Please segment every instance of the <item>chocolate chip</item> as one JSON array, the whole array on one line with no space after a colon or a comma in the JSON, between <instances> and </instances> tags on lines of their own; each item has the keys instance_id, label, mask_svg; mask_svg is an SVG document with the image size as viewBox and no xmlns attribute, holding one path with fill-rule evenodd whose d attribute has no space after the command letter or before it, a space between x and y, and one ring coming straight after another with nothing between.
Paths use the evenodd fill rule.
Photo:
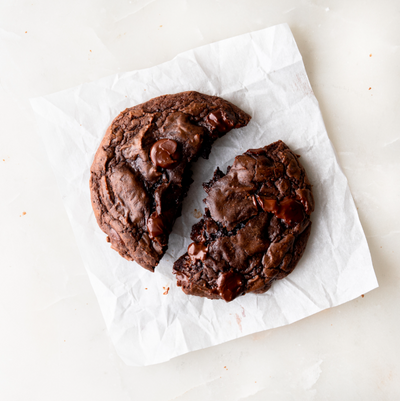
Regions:
<instances>
[{"instance_id":1,"label":"chocolate chip","mask_svg":"<svg viewBox=\"0 0 400 401\"><path fill-rule=\"evenodd\" d=\"M277 217L284 220L289 223L296 222L294 223L299 223L304 220L304 209L301 203L293 199L289 198L285 198L280 202L278 211L276 214Z\"/></svg>"},{"instance_id":2,"label":"chocolate chip","mask_svg":"<svg viewBox=\"0 0 400 401\"><path fill-rule=\"evenodd\" d=\"M207 246L202 243L193 243L188 246L188 255L194 260L199 260L203 261L205 258L207 254Z\"/></svg>"},{"instance_id":3,"label":"chocolate chip","mask_svg":"<svg viewBox=\"0 0 400 401\"><path fill-rule=\"evenodd\" d=\"M212 112L208 115L206 120L213 128L222 133L226 132L234 127L234 121L227 116L227 114L223 113L222 110L217 110Z\"/></svg>"},{"instance_id":4,"label":"chocolate chip","mask_svg":"<svg viewBox=\"0 0 400 401\"><path fill-rule=\"evenodd\" d=\"M164 234L166 228L165 225L163 218L155 213L153 213L149 219L147 225L148 230L150 238L153 238L158 237Z\"/></svg>"},{"instance_id":5,"label":"chocolate chip","mask_svg":"<svg viewBox=\"0 0 400 401\"><path fill-rule=\"evenodd\" d=\"M231 272L225 272L227 273L222 273L219 277L217 281L219 295L227 302L231 301L241 294L243 288L244 282L242 274Z\"/></svg>"},{"instance_id":6,"label":"chocolate chip","mask_svg":"<svg viewBox=\"0 0 400 401\"><path fill-rule=\"evenodd\" d=\"M168 139L162 139L154 143L150 151L150 157L154 165L158 166L163 168L170 169L176 166L179 162L181 156L178 148L178 144L174 140Z\"/></svg>"},{"instance_id":7,"label":"chocolate chip","mask_svg":"<svg viewBox=\"0 0 400 401\"><path fill-rule=\"evenodd\" d=\"M304 213L304 209L301 203L293 199L286 197L281 201L279 202L275 199L271 199L261 195L256 195L257 200L259 204L264 211L273 213L279 218L283 220L288 224L294 223L299 223L304 220L305 216Z\"/></svg>"}]
</instances>

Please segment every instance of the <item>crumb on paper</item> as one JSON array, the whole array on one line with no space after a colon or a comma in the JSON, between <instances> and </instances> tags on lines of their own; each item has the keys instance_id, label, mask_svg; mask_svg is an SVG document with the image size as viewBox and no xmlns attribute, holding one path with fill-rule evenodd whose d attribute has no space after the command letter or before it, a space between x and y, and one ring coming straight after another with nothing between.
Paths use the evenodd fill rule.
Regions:
<instances>
[{"instance_id":1,"label":"crumb on paper","mask_svg":"<svg viewBox=\"0 0 400 401\"><path fill-rule=\"evenodd\" d=\"M145 288L146 291L148 288Z\"/></svg>"},{"instance_id":2,"label":"crumb on paper","mask_svg":"<svg viewBox=\"0 0 400 401\"><path fill-rule=\"evenodd\" d=\"M195 208L193 214L195 218L200 218L202 215L201 211L200 211L196 209Z\"/></svg>"},{"instance_id":3,"label":"crumb on paper","mask_svg":"<svg viewBox=\"0 0 400 401\"><path fill-rule=\"evenodd\" d=\"M235 314L237 323L241 332L242 332L241 318L240 317L237 313Z\"/></svg>"},{"instance_id":4,"label":"crumb on paper","mask_svg":"<svg viewBox=\"0 0 400 401\"><path fill-rule=\"evenodd\" d=\"M162 26L163 25L160 25L160 29Z\"/></svg>"},{"instance_id":5,"label":"crumb on paper","mask_svg":"<svg viewBox=\"0 0 400 401\"><path fill-rule=\"evenodd\" d=\"M369 57L372 57L372 54L369 54Z\"/></svg>"},{"instance_id":6,"label":"crumb on paper","mask_svg":"<svg viewBox=\"0 0 400 401\"><path fill-rule=\"evenodd\" d=\"M27 31L24 32L27 33Z\"/></svg>"},{"instance_id":7,"label":"crumb on paper","mask_svg":"<svg viewBox=\"0 0 400 401\"><path fill-rule=\"evenodd\" d=\"M92 52L92 50L89 51Z\"/></svg>"},{"instance_id":8,"label":"crumb on paper","mask_svg":"<svg viewBox=\"0 0 400 401\"><path fill-rule=\"evenodd\" d=\"M163 287L164 290L163 295L167 295L168 293L170 288L168 287Z\"/></svg>"},{"instance_id":9,"label":"crumb on paper","mask_svg":"<svg viewBox=\"0 0 400 401\"><path fill-rule=\"evenodd\" d=\"M371 90L371 87L369 87L369 90Z\"/></svg>"},{"instance_id":10,"label":"crumb on paper","mask_svg":"<svg viewBox=\"0 0 400 401\"><path fill-rule=\"evenodd\" d=\"M364 294L362 294L361 297L364 298Z\"/></svg>"}]
</instances>

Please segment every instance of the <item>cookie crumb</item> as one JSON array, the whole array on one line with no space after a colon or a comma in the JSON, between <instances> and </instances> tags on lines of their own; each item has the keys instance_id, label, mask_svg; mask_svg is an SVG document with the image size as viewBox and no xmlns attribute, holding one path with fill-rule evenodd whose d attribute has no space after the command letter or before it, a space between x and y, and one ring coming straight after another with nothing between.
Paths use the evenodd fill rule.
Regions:
<instances>
[{"instance_id":1,"label":"cookie crumb","mask_svg":"<svg viewBox=\"0 0 400 401\"><path fill-rule=\"evenodd\" d=\"M195 218L200 218L202 216L202 212L196 209L195 208L193 214Z\"/></svg>"},{"instance_id":2,"label":"cookie crumb","mask_svg":"<svg viewBox=\"0 0 400 401\"><path fill-rule=\"evenodd\" d=\"M26 215L26 212L22 212L22 215Z\"/></svg>"},{"instance_id":3,"label":"cookie crumb","mask_svg":"<svg viewBox=\"0 0 400 401\"><path fill-rule=\"evenodd\" d=\"M362 294L361 297L364 298L364 294Z\"/></svg>"},{"instance_id":4,"label":"cookie crumb","mask_svg":"<svg viewBox=\"0 0 400 401\"><path fill-rule=\"evenodd\" d=\"M369 90L371 90L371 87L369 87Z\"/></svg>"},{"instance_id":5,"label":"cookie crumb","mask_svg":"<svg viewBox=\"0 0 400 401\"><path fill-rule=\"evenodd\" d=\"M162 27L162 25L159 26Z\"/></svg>"},{"instance_id":6,"label":"cookie crumb","mask_svg":"<svg viewBox=\"0 0 400 401\"><path fill-rule=\"evenodd\" d=\"M25 35L27 32L28 31L25 31Z\"/></svg>"},{"instance_id":7,"label":"cookie crumb","mask_svg":"<svg viewBox=\"0 0 400 401\"><path fill-rule=\"evenodd\" d=\"M146 291L148 288L145 288Z\"/></svg>"},{"instance_id":8,"label":"cookie crumb","mask_svg":"<svg viewBox=\"0 0 400 401\"><path fill-rule=\"evenodd\" d=\"M165 291L164 290L163 295L167 295L169 291L170 288L168 287L163 287L163 288Z\"/></svg>"},{"instance_id":9,"label":"cookie crumb","mask_svg":"<svg viewBox=\"0 0 400 401\"><path fill-rule=\"evenodd\" d=\"M372 54L370 54L369 57L372 57Z\"/></svg>"}]
</instances>

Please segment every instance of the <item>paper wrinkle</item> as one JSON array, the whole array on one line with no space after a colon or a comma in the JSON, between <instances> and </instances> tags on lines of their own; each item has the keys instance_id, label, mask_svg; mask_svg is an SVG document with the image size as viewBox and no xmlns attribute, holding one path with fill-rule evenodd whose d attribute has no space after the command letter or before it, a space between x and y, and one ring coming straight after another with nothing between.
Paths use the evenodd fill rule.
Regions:
<instances>
[{"instance_id":1,"label":"paper wrinkle","mask_svg":"<svg viewBox=\"0 0 400 401\"><path fill-rule=\"evenodd\" d=\"M133 4L133 9L132 11L127 13L124 8L124 11L120 11L123 16L119 17L117 15L117 19L112 23L116 24L128 18L146 8L147 6L156 1L157 0L130 0L129 3L130 4L134 3Z\"/></svg>"},{"instance_id":2,"label":"paper wrinkle","mask_svg":"<svg viewBox=\"0 0 400 401\"><path fill-rule=\"evenodd\" d=\"M314 385L316 384L319 379L322 372L321 365L323 361L319 360L318 362L306 369L303 373L301 377L301 383L304 390L311 390Z\"/></svg>"},{"instance_id":3,"label":"paper wrinkle","mask_svg":"<svg viewBox=\"0 0 400 401\"><path fill-rule=\"evenodd\" d=\"M56 305L65 300L70 299L77 297L77 294L70 294L72 295L67 295L59 298L54 301L53 301L45 306L36 309L36 311L41 312L51 308Z\"/></svg>"},{"instance_id":4,"label":"paper wrinkle","mask_svg":"<svg viewBox=\"0 0 400 401\"><path fill-rule=\"evenodd\" d=\"M195 391L201 388L207 387L210 384L220 380L220 376L219 376L212 379L206 381L191 388L187 390L183 393L175 397L168 400L169 401L174 401L185 400L189 399L186 397L193 391Z\"/></svg>"},{"instance_id":5,"label":"paper wrinkle","mask_svg":"<svg viewBox=\"0 0 400 401\"><path fill-rule=\"evenodd\" d=\"M5 30L5 29L0 27L0 35L6 39L11 39L20 40L22 39L22 35L18 35L17 33L10 31Z\"/></svg>"},{"instance_id":6,"label":"paper wrinkle","mask_svg":"<svg viewBox=\"0 0 400 401\"><path fill-rule=\"evenodd\" d=\"M301 56L288 26L284 24L215 43L182 53L170 61L152 68L115 75L68 90L31 101L39 126L82 257L112 340L120 357L129 365L138 366L160 363L187 352L218 344L243 336L290 323L332 306L338 305L355 298L377 286L366 240L345 177L337 163L333 148L328 138L319 108L306 74ZM89 187L90 167L95 153L107 128L120 111L156 96L192 90L226 98L250 114L252 119L247 127L235 130L216 141L208 160L198 160L193 167L193 183L184 202L182 215L176 222L170 237L169 249L153 274L120 257L105 240L106 236L98 227L91 207ZM287 279L275 282L270 290L262 295L248 294L229 303L186 295L176 284L171 265L184 251L191 241L189 237L192 225L199 220L193 216L194 209L204 212L202 183L209 180L218 165L224 172L237 155L248 149L264 146L280 139L284 140L301 158L313 187L317 207L311 218L313 225L308 245L303 257L294 271ZM170 291L164 296L166 286Z\"/></svg>"},{"instance_id":7,"label":"paper wrinkle","mask_svg":"<svg viewBox=\"0 0 400 401\"><path fill-rule=\"evenodd\" d=\"M367 235L367 238L378 238L382 239L387 238L393 236L399 235L400 234L400 230L390 230L389 233L385 234L381 235L383 234L371 235Z\"/></svg>"}]
</instances>

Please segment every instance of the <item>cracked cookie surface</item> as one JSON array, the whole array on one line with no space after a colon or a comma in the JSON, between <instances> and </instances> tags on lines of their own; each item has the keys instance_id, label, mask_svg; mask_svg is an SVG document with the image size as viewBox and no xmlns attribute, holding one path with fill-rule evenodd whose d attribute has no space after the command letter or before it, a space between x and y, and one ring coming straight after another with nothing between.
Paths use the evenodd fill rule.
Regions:
<instances>
[{"instance_id":1,"label":"cracked cookie surface","mask_svg":"<svg viewBox=\"0 0 400 401\"><path fill-rule=\"evenodd\" d=\"M179 94L159 96L147 102L125 110L116 117L107 131L97 151L91 168L90 187L92 206L99 226L107 235L107 241L111 243L111 247L128 260L133 260L152 272L167 249L169 235L176 219L181 213L182 202L192 182L190 164L200 156L207 158L211 150L212 143L232 129L246 126L251 117L231 103L219 97L205 95L197 92L184 92Z\"/></svg>"},{"instance_id":2,"label":"cracked cookie surface","mask_svg":"<svg viewBox=\"0 0 400 401\"><path fill-rule=\"evenodd\" d=\"M206 208L203 218L193 226L191 236L193 243L189 245L188 251L175 262L173 271L177 278L177 283L185 293L215 299L223 299L228 302L245 293L264 293L270 288L273 281L284 278L292 272L303 254L310 234L311 226L310 215L314 209L314 202L311 185L302 166L297 157L284 142L279 141L259 149L251 149L236 157L233 164L225 174L217 168L211 181L202 185L208 195L204 200Z\"/></svg>"}]
</instances>

